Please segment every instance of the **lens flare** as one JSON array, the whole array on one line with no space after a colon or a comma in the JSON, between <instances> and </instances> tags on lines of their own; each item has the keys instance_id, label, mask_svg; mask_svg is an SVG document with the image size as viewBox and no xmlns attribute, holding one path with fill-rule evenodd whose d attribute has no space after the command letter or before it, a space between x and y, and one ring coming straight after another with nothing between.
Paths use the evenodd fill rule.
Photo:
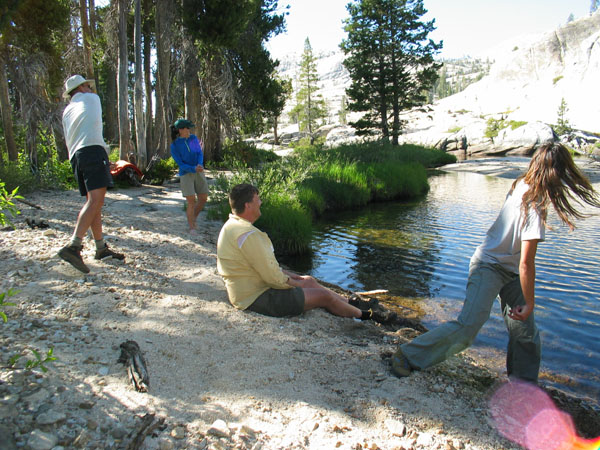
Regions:
<instances>
[{"instance_id":1,"label":"lens flare","mask_svg":"<svg viewBox=\"0 0 600 450\"><path fill-rule=\"evenodd\" d=\"M549 396L539 388L531 384L519 381L512 381L500 387L491 398L489 403L490 411L494 425L500 433L510 440L530 450L600 450L600 437L592 440L580 438L577 434L571 417L557 408Z\"/></svg>"}]
</instances>

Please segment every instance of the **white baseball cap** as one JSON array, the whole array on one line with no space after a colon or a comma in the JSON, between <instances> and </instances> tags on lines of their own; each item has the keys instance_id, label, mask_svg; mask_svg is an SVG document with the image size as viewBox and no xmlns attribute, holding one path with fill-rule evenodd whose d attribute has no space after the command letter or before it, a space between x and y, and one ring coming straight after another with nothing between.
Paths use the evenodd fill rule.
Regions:
<instances>
[{"instance_id":1,"label":"white baseball cap","mask_svg":"<svg viewBox=\"0 0 600 450\"><path fill-rule=\"evenodd\" d=\"M70 93L79 86L87 82L93 87L95 87L95 80L91 79L86 79L80 75L73 75L65 81L63 97L65 99L70 99Z\"/></svg>"}]
</instances>

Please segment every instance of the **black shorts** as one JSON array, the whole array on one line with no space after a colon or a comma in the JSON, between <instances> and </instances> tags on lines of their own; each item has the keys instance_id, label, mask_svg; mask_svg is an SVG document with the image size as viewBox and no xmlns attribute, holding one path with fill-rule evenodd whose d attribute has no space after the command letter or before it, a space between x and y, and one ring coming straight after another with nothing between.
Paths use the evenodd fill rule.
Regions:
<instances>
[{"instance_id":1,"label":"black shorts","mask_svg":"<svg viewBox=\"0 0 600 450\"><path fill-rule=\"evenodd\" d=\"M290 289L269 289L259 296L247 309L248 310L261 314L274 317L297 316L303 313L304 309L305 299L303 289L299 287L295 287Z\"/></svg>"},{"instance_id":2,"label":"black shorts","mask_svg":"<svg viewBox=\"0 0 600 450\"><path fill-rule=\"evenodd\" d=\"M89 191L105 187L111 189L114 185L112 177L110 173L110 163L104 147L98 145L80 148L73 156L70 161L81 195L86 196Z\"/></svg>"}]
</instances>

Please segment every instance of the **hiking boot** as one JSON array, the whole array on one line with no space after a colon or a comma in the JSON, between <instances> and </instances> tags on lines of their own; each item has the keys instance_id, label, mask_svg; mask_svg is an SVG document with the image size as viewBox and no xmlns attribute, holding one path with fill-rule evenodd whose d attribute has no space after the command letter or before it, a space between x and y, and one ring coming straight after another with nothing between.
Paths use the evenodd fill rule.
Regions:
<instances>
[{"instance_id":1,"label":"hiking boot","mask_svg":"<svg viewBox=\"0 0 600 450\"><path fill-rule=\"evenodd\" d=\"M65 261L71 264L75 268L80 271L84 273L89 273L90 269L84 263L80 253L83 247L81 246L70 245L64 247L58 252L58 256Z\"/></svg>"},{"instance_id":2,"label":"hiking boot","mask_svg":"<svg viewBox=\"0 0 600 450\"><path fill-rule=\"evenodd\" d=\"M394 375L400 378L409 376L412 372L412 368L406 357L405 358L404 354L398 349L391 359L391 370Z\"/></svg>"},{"instance_id":3,"label":"hiking boot","mask_svg":"<svg viewBox=\"0 0 600 450\"><path fill-rule=\"evenodd\" d=\"M381 324L385 324L389 323L393 321L397 318L397 314L395 312L388 310L384 309L378 310L371 310L371 320Z\"/></svg>"},{"instance_id":4,"label":"hiking boot","mask_svg":"<svg viewBox=\"0 0 600 450\"><path fill-rule=\"evenodd\" d=\"M100 260L104 258L111 257L115 259L122 260L126 259L124 254L115 252L108 247L108 245L106 245L101 249L97 249L95 254L95 258L96 260Z\"/></svg>"},{"instance_id":5,"label":"hiking boot","mask_svg":"<svg viewBox=\"0 0 600 450\"><path fill-rule=\"evenodd\" d=\"M370 299L366 300L358 294L354 293L349 297L348 302L349 304L362 310L366 310L370 309L375 306L378 305L378 301L375 299Z\"/></svg>"}]
</instances>

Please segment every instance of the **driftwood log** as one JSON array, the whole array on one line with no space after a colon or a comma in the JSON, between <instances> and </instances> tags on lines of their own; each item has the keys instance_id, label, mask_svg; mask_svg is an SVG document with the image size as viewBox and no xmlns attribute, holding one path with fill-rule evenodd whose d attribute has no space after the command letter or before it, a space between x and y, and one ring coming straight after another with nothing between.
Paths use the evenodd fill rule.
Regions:
<instances>
[{"instance_id":1,"label":"driftwood log","mask_svg":"<svg viewBox=\"0 0 600 450\"><path fill-rule=\"evenodd\" d=\"M146 362L139 346L135 341L129 340L120 344L121 352L118 362L126 366L127 372L130 380L138 392L147 392L149 387L149 377L146 366Z\"/></svg>"}]
</instances>

